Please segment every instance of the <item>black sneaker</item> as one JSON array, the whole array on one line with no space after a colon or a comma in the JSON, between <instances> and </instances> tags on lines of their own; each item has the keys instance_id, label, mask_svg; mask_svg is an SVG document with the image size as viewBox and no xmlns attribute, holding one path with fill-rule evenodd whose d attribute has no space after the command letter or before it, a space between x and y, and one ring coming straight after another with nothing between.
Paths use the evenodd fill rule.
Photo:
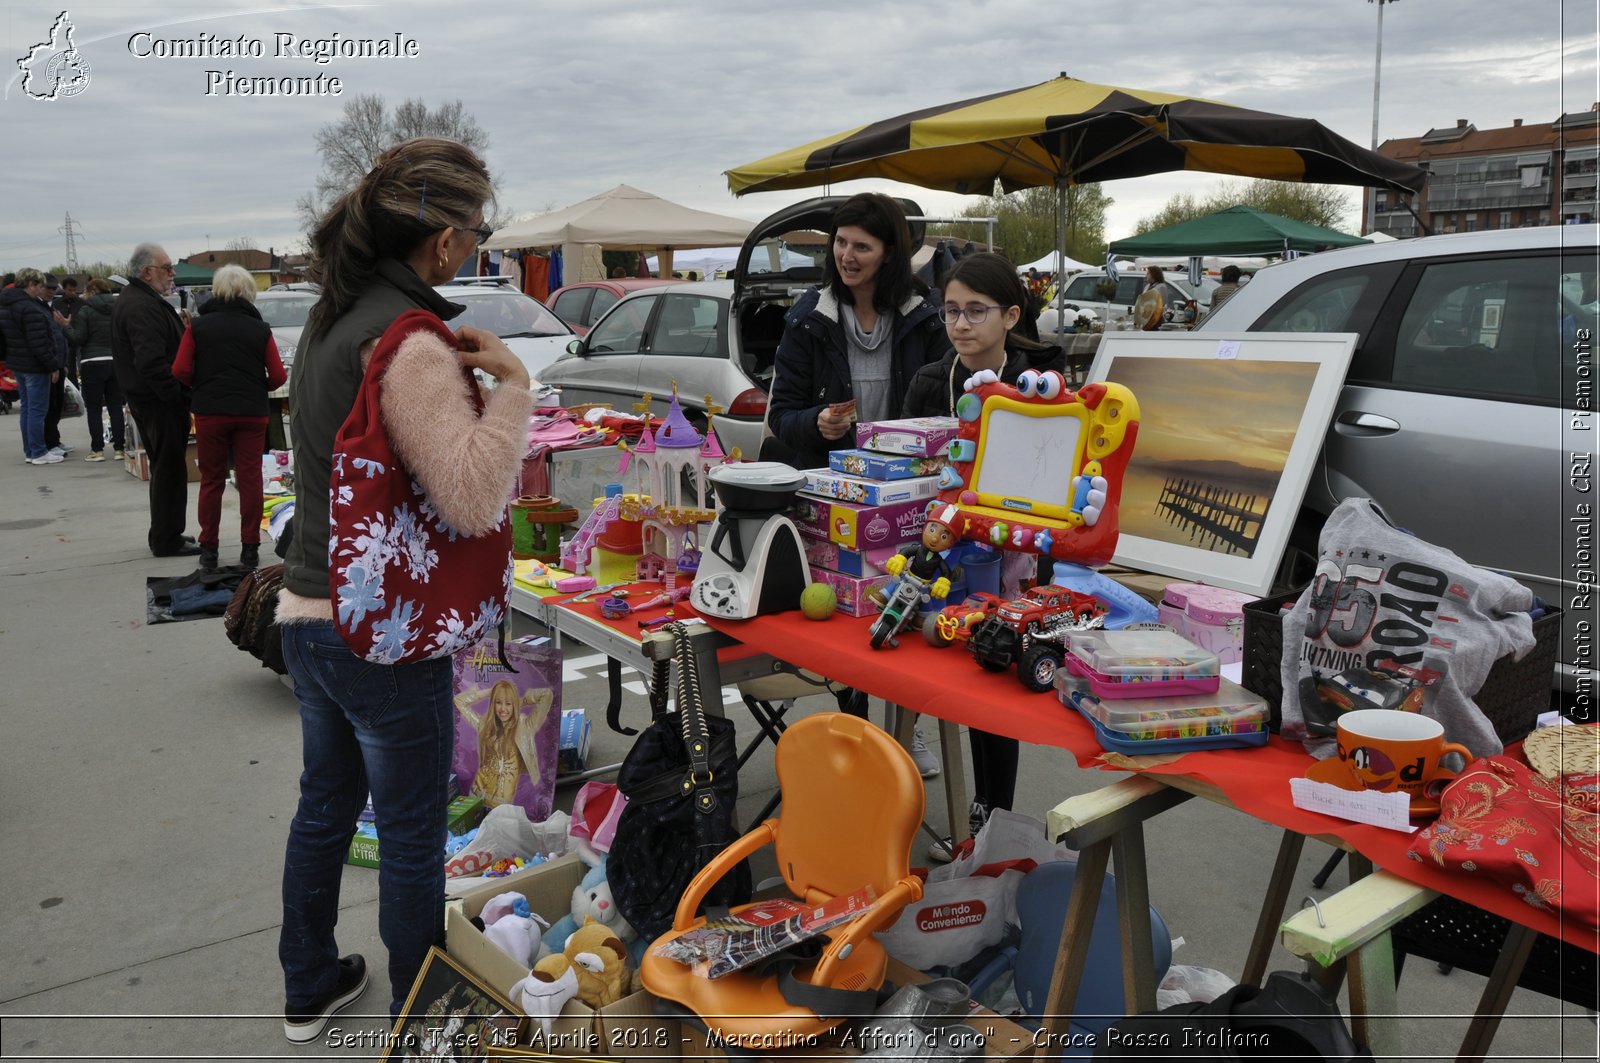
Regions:
<instances>
[{"instance_id":1,"label":"black sneaker","mask_svg":"<svg viewBox=\"0 0 1600 1063\"><path fill-rule=\"evenodd\" d=\"M359 998L367 986L368 976L364 958L359 953L340 958L338 980L333 991L322 1001L302 1009L293 1009L285 1005L284 1033L290 1042L299 1045L307 1044L319 1036L331 1016Z\"/></svg>"}]
</instances>

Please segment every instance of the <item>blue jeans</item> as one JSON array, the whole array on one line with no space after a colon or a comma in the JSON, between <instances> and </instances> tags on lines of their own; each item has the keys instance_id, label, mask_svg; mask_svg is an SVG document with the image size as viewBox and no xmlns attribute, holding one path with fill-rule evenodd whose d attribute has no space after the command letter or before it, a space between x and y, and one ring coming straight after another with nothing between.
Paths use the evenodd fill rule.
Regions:
<instances>
[{"instance_id":1,"label":"blue jeans","mask_svg":"<svg viewBox=\"0 0 1600 1063\"><path fill-rule=\"evenodd\" d=\"M330 621L284 624L282 630L284 656L299 704L304 744L299 803L288 838L282 887L284 911L279 951L285 978L286 1006L293 1010L318 1003L333 991L338 975L335 933L344 860L370 788L380 841L379 930L389 956L393 1016L397 1017L430 947L442 942L447 786L454 745L451 659L396 665L373 665L349 651Z\"/></svg>"},{"instance_id":2,"label":"blue jeans","mask_svg":"<svg viewBox=\"0 0 1600 1063\"><path fill-rule=\"evenodd\" d=\"M44 433L44 424L50 398L51 385L50 372L15 372L19 393L21 420L21 431L25 457L29 459L41 457L47 452Z\"/></svg>"}]
</instances>

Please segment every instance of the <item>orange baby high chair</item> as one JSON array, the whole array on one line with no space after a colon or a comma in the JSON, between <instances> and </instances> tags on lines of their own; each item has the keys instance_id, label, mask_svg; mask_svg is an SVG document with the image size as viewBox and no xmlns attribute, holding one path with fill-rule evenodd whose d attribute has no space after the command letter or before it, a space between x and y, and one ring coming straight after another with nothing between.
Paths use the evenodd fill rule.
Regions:
<instances>
[{"instance_id":1,"label":"orange baby high chair","mask_svg":"<svg viewBox=\"0 0 1600 1063\"><path fill-rule=\"evenodd\" d=\"M922 881L910 873L911 846L923 816L925 795L921 776L908 752L883 730L864 719L840 713L818 713L786 728L774 753L782 801L779 817L765 820L718 855L692 880L677 908L672 930L651 944L640 965L645 989L696 1012L711 1034L730 1044L752 1047L799 1043L801 1038L829 1031L853 1014L870 1014L886 973L887 956L873 933L895 922L904 907L922 897ZM860 915L828 931L822 955L783 971L745 969L713 980L672 959L655 954L660 945L705 923L696 913L707 891L722 875L768 844L774 845L777 864L790 894L812 905L870 886L878 900Z\"/></svg>"}]
</instances>

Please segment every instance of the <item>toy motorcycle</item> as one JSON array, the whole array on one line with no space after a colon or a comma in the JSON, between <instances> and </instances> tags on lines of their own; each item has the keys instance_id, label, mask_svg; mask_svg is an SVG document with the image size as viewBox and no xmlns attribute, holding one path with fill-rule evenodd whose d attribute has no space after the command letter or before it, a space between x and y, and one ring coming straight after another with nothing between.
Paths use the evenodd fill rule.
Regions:
<instances>
[{"instance_id":1,"label":"toy motorcycle","mask_svg":"<svg viewBox=\"0 0 1600 1063\"><path fill-rule=\"evenodd\" d=\"M898 645L896 635L916 618L923 603L934 597L943 599L949 590L949 580L941 577L929 582L907 569L899 574L897 584L870 629L871 648L878 649L887 641L892 648Z\"/></svg>"}]
</instances>

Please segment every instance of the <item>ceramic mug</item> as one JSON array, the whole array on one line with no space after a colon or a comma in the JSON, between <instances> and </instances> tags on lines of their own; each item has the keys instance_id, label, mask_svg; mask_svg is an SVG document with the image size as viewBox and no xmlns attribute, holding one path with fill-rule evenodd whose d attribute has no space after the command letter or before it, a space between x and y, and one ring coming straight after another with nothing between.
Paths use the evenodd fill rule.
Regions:
<instances>
[{"instance_id":1,"label":"ceramic mug","mask_svg":"<svg viewBox=\"0 0 1600 1063\"><path fill-rule=\"evenodd\" d=\"M1400 791L1417 798L1429 794L1429 783L1453 777L1457 772L1442 766L1441 759L1452 752L1461 756L1464 764L1473 760L1470 750L1459 744L1445 742L1443 724L1417 713L1387 709L1364 709L1344 712L1337 720L1338 755L1360 788L1389 792Z\"/></svg>"}]
</instances>

